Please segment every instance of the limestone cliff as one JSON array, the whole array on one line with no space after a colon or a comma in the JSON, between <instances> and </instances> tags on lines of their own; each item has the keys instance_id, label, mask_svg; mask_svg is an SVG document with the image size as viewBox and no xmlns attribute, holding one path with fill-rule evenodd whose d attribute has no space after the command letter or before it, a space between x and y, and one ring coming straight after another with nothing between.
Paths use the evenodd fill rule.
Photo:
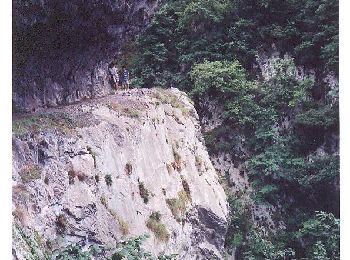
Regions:
<instances>
[{"instance_id":1,"label":"limestone cliff","mask_svg":"<svg viewBox=\"0 0 350 260\"><path fill-rule=\"evenodd\" d=\"M13 127L13 198L14 232L13 253L14 259L24 259L30 255L42 260L46 250L54 250L73 243L84 245L96 244L114 247L115 243L130 237L147 233L151 236L145 243L145 248L157 255L161 253L178 254L178 259L222 259L222 255L228 215L226 196L204 146L197 114L190 100L186 94L175 89L166 90L154 89L138 89L59 108L54 108L28 116L15 116ZM109 255L113 251L106 251L104 255Z\"/></svg>"}]
</instances>

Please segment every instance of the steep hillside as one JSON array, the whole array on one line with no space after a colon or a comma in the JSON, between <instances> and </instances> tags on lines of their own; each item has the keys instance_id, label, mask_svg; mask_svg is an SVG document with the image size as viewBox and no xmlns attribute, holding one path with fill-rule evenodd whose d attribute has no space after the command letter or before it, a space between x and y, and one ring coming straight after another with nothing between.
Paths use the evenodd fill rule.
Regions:
<instances>
[{"instance_id":1,"label":"steep hillside","mask_svg":"<svg viewBox=\"0 0 350 260\"><path fill-rule=\"evenodd\" d=\"M13 125L13 192L14 236L13 253L14 259L43 259L55 250L61 250L71 244L77 244L83 247L91 245L103 246L106 250L102 255L112 255L116 243L131 237L147 233L151 236L144 244L145 248L154 254L178 254L178 259L222 259L228 211L225 193L220 184L203 142L197 114L186 94L175 89L166 90L156 89L139 89L85 102L54 109L44 110L35 114L15 117Z\"/></svg>"}]
</instances>

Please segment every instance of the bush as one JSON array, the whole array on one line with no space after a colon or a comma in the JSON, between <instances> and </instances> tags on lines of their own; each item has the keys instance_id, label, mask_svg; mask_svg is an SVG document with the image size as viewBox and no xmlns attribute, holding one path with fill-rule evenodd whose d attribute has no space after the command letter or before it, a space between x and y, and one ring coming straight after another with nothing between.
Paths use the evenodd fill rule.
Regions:
<instances>
[{"instance_id":1,"label":"bush","mask_svg":"<svg viewBox=\"0 0 350 260\"><path fill-rule=\"evenodd\" d=\"M105 196L101 196L100 199L101 204L107 208L105 209L108 209L108 205L107 200Z\"/></svg>"},{"instance_id":2,"label":"bush","mask_svg":"<svg viewBox=\"0 0 350 260\"><path fill-rule=\"evenodd\" d=\"M128 240L121 242L117 244L116 252L112 254L111 260L135 259L148 259L152 256L151 255L150 253L145 251L141 246L144 241L150 237L148 235L144 235L137 237L128 239Z\"/></svg>"},{"instance_id":3,"label":"bush","mask_svg":"<svg viewBox=\"0 0 350 260\"><path fill-rule=\"evenodd\" d=\"M56 219L56 224L57 232L61 234L65 232L67 227L67 220L64 214L59 214Z\"/></svg>"},{"instance_id":4,"label":"bush","mask_svg":"<svg viewBox=\"0 0 350 260\"><path fill-rule=\"evenodd\" d=\"M181 175L181 177L183 189L186 194L188 199L191 200L191 191L189 185L187 181L184 177L184 176Z\"/></svg>"},{"instance_id":5,"label":"bush","mask_svg":"<svg viewBox=\"0 0 350 260\"><path fill-rule=\"evenodd\" d=\"M59 250L55 250L57 251L53 253L53 259L60 260L78 259L81 260L92 260L100 251L100 249L93 245L88 247L87 249L78 244L71 244L64 248Z\"/></svg>"},{"instance_id":6,"label":"bush","mask_svg":"<svg viewBox=\"0 0 350 260\"><path fill-rule=\"evenodd\" d=\"M340 221L331 213L319 212L318 210L313 217L303 222L301 227L297 233L297 237L301 240L301 242L307 250L307 256L311 259L340 259L339 251L340 241ZM317 258L318 255L321 258Z\"/></svg>"},{"instance_id":7,"label":"bush","mask_svg":"<svg viewBox=\"0 0 350 260\"><path fill-rule=\"evenodd\" d=\"M189 198L187 193L183 190L179 192L177 198L166 199L166 202L172 213L175 219L180 222L181 221L182 221L186 208L186 206L190 198Z\"/></svg>"},{"instance_id":8,"label":"bush","mask_svg":"<svg viewBox=\"0 0 350 260\"><path fill-rule=\"evenodd\" d=\"M251 88L254 86L248 81L247 81L244 69L241 66L238 61L214 61L210 62L208 61L204 61L206 62L195 64L192 68L190 75L191 78L194 83L192 94L197 95L202 95L209 92L214 93L221 95L228 95L234 93L238 93L243 90Z\"/></svg>"},{"instance_id":9,"label":"bush","mask_svg":"<svg viewBox=\"0 0 350 260\"><path fill-rule=\"evenodd\" d=\"M125 172L129 177L131 175L132 171L132 166L131 162L127 162L125 166Z\"/></svg>"},{"instance_id":10,"label":"bush","mask_svg":"<svg viewBox=\"0 0 350 260\"><path fill-rule=\"evenodd\" d=\"M147 204L148 203L150 194L148 189L146 187L145 189L144 182L139 182L139 190L141 198L143 198L145 204Z\"/></svg>"},{"instance_id":11,"label":"bush","mask_svg":"<svg viewBox=\"0 0 350 260\"><path fill-rule=\"evenodd\" d=\"M181 171L182 169L182 159L180 155L173 146L173 150L174 162L172 164L174 169L178 170L176 171Z\"/></svg>"},{"instance_id":12,"label":"bush","mask_svg":"<svg viewBox=\"0 0 350 260\"><path fill-rule=\"evenodd\" d=\"M133 118L139 118L141 117L141 113L140 111L136 109L131 107L127 107L122 104L113 102L111 102L107 104L107 107L110 109L120 113L123 115Z\"/></svg>"},{"instance_id":13,"label":"bush","mask_svg":"<svg viewBox=\"0 0 350 260\"><path fill-rule=\"evenodd\" d=\"M317 129L318 132L321 129L325 130L327 129L338 125L338 112L339 112L337 107L333 107L329 105L316 109L311 109L303 113L297 115L296 118L296 124L297 124L303 127L308 127L314 129L312 130Z\"/></svg>"},{"instance_id":14,"label":"bush","mask_svg":"<svg viewBox=\"0 0 350 260\"><path fill-rule=\"evenodd\" d=\"M108 259L112 260L137 259L145 259L176 260L176 254L168 255L161 254L157 257L154 257L151 253L142 248L142 244L145 240L149 238L149 234L145 234L140 236L130 238L117 244L115 249L112 249L112 255ZM71 244L64 248L59 249L54 251L50 259L65 260L74 260L72 259L87 260L99 259L101 258L105 259L105 251L111 251L111 248L100 246L92 245L88 246L83 246L79 244Z\"/></svg>"},{"instance_id":15,"label":"bush","mask_svg":"<svg viewBox=\"0 0 350 260\"><path fill-rule=\"evenodd\" d=\"M152 213L149 217L149 218L146 222L146 226L155 234L156 238L157 238L162 241L168 241L170 236L167 230L165 225L161 223L161 216L159 212L152 212Z\"/></svg>"},{"instance_id":16,"label":"bush","mask_svg":"<svg viewBox=\"0 0 350 260\"><path fill-rule=\"evenodd\" d=\"M129 234L129 224L119 216L117 216L117 220L119 225L120 230L122 233L122 235L126 235Z\"/></svg>"},{"instance_id":17,"label":"bush","mask_svg":"<svg viewBox=\"0 0 350 260\"><path fill-rule=\"evenodd\" d=\"M112 184L112 178L110 174L106 174L108 175L105 175L105 181L107 185L107 186L111 186Z\"/></svg>"}]
</instances>

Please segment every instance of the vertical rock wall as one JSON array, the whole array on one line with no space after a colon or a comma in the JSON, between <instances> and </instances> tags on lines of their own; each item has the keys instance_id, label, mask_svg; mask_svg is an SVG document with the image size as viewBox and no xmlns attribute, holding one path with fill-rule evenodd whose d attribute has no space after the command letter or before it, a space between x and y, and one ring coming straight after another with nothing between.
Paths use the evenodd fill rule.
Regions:
<instances>
[{"instance_id":1,"label":"vertical rock wall","mask_svg":"<svg viewBox=\"0 0 350 260\"><path fill-rule=\"evenodd\" d=\"M67 1L53 0L33 1L13 0L13 101L15 109L22 110L32 110L38 107L56 106L94 97L103 96L109 93L111 89L107 72L108 65L115 56L120 48L129 38L142 30L148 23L157 5L157 0L147 0L131 1L119 0L115 1L105 0L73 0Z\"/></svg>"}]
</instances>

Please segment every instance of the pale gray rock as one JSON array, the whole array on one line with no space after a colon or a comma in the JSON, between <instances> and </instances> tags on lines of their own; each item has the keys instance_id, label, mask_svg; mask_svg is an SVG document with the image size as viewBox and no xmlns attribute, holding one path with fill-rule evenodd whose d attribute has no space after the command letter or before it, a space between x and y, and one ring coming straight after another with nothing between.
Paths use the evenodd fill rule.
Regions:
<instances>
[{"instance_id":1,"label":"pale gray rock","mask_svg":"<svg viewBox=\"0 0 350 260\"><path fill-rule=\"evenodd\" d=\"M114 247L115 243L130 237L147 233L151 236L144 244L145 248L156 255L161 253L178 254L178 259L223 259L224 241L227 225L228 209L225 192L218 181L218 177L203 143L197 113L187 95L179 90L140 89L126 92L119 92L115 95L59 108L52 108L45 111L45 116L60 115L59 125L50 122L45 129L37 131L27 126L30 131L18 132L16 121L21 123L21 118L15 120L13 140L13 212L15 216L15 222L24 233L33 238L33 234L38 233L37 244L43 244L35 247L39 255L43 255L48 244L54 249L59 248L71 243L96 244ZM168 241L163 241L145 226L151 213L158 211L169 235ZM30 251L15 226L16 231L13 245L14 259L25 259L24 255ZM180 198L179 192L186 195L184 212L180 212L181 221L176 220L166 199ZM150 195L146 204L140 187L141 182ZM68 126L64 125L68 117L72 120ZM27 115L25 119L30 121L32 117Z\"/></svg>"}]
</instances>

